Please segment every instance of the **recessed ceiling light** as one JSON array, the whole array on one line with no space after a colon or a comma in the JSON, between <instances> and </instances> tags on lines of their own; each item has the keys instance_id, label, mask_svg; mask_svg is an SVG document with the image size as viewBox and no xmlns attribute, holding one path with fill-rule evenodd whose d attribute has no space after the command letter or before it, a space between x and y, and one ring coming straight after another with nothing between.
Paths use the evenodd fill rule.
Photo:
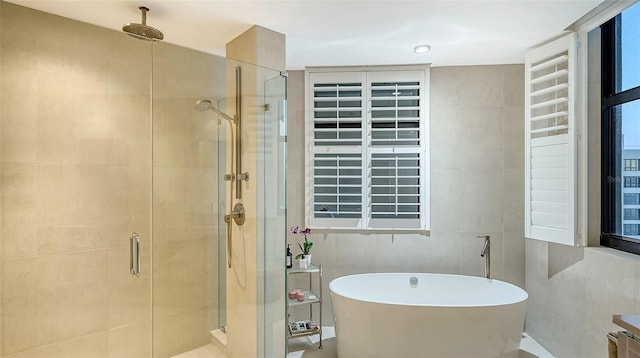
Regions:
<instances>
[{"instance_id":1,"label":"recessed ceiling light","mask_svg":"<svg viewBox=\"0 0 640 358\"><path fill-rule=\"evenodd\" d=\"M429 52L431 49L432 48L428 45L419 45L414 48L414 52L420 54Z\"/></svg>"}]
</instances>

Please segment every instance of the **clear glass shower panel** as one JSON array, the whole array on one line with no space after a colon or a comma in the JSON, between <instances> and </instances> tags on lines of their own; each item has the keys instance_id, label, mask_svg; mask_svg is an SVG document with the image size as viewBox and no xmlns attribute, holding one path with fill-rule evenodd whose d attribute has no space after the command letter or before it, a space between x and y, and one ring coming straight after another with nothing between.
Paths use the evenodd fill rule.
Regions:
<instances>
[{"instance_id":1,"label":"clear glass shower panel","mask_svg":"<svg viewBox=\"0 0 640 358\"><path fill-rule=\"evenodd\" d=\"M264 69L264 75L267 79L264 86L264 116L261 120L262 145L261 170L264 183L263 200L265 204L262 213L262 220L264 224L264 319L264 357L284 357L286 353L286 318L285 285L286 215L286 185L287 117L286 106L287 92L287 79L286 74Z\"/></svg>"},{"instance_id":2,"label":"clear glass shower panel","mask_svg":"<svg viewBox=\"0 0 640 358\"><path fill-rule=\"evenodd\" d=\"M219 248L220 216L224 211L224 192L218 193L223 174L219 168L219 151L221 132L226 130L226 123L221 123L213 112L196 106L197 101L210 101L211 105L218 106L225 93L225 60L219 57L164 43L156 43L154 48L153 107L153 299L153 357L165 358L201 347L211 342L210 332L219 327Z\"/></svg>"}]
</instances>

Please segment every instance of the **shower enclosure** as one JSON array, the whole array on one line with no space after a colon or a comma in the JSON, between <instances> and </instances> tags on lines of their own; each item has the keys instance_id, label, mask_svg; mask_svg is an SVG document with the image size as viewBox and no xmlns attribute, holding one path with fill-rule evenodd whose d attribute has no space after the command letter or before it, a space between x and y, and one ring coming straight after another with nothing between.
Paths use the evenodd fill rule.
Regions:
<instances>
[{"instance_id":1,"label":"shower enclosure","mask_svg":"<svg viewBox=\"0 0 640 358\"><path fill-rule=\"evenodd\" d=\"M251 328L258 339L257 356L277 356L285 343L272 340L284 332L284 302L273 291L284 282L284 201L265 201L283 194L286 125L284 107L287 80L277 71L236 62L162 42L141 41L125 34L0 1L0 170L0 357L170 357L211 343L210 331L229 324L228 334L247 334L232 321L241 309L225 287L244 279L258 281L256 310L263 325ZM231 162L232 143L226 120L212 111L195 111L195 102L204 99L232 118L236 114L235 71L238 66L248 75L242 81L243 153L247 163L248 181L242 182L245 198L229 198L230 183L224 180ZM252 238L234 231L232 245L227 246L224 217L240 200L247 208L247 223L259 234ZM245 255L255 245L256 257ZM234 261L228 269L227 253Z\"/></svg>"}]
</instances>

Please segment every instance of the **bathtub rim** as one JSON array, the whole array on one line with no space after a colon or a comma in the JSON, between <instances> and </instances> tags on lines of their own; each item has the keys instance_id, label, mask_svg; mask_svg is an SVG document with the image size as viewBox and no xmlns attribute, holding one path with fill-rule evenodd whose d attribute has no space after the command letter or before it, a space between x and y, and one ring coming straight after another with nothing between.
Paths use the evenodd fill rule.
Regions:
<instances>
[{"instance_id":1,"label":"bathtub rim","mask_svg":"<svg viewBox=\"0 0 640 358\"><path fill-rule=\"evenodd\" d=\"M329 282L329 290L331 295L336 295L348 299L367 303L398 306L421 307L461 308L488 307L492 307L512 305L524 303L528 300L528 293L520 287L508 282L496 279L489 279L482 277L468 275L454 274L428 273L406 272L382 272L378 273L367 273L347 275L335 278ZM484 281L488 280L509 286L523 295L522 299L507 301L497 302L493 304L449 304L417 303L395 302L376 300L368 300L334 291L334 281L345 278L351 278L361 276L379 276L381 275L391 275L395 276L404 275L451 277L460 277L477 281L481 280Z\"/></svg>"}]
</instances>

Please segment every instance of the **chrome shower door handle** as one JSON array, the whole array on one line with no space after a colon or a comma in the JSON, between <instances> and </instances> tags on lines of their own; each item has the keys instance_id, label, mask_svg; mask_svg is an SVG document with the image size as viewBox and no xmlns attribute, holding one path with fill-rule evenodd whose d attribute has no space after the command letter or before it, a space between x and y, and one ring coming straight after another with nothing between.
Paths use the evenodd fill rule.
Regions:
<instances>
[{"instance_id":1,"label":"chrome shower door handle","mask_svg":"<svg viewBox=\"0 0 640 358\"><path fill-rule=\"evenodd\" d=\"M135 249L134 244L134 234L136 233L133 233L130 237L130 263L130 274L131 272L132 276L135 276L136 271L135 270L135 262L134 253Z\"/></svg>"},{"instance_id":2,"label":"chrome shower door handle","mask_svg":"<svg viewBox=\"0 0 640 358\"><path fill-rule=\"evenodd\" d=\"M135 237L136 245L136 256L137 266L136 277L139 277L141 272L141 259L140 242L140 238L136 233L136 239Z\"/></svg>"},{"instance_id":3,"label":"chrome shower door handle","mask_svg":"<svg viewBox=\"0 0 640 358\"><path fill-rule=\"evenodd\" d=\"M140 256L140 236L136 232L132 232L130 239L130 269L131 275L137 278L140 276L141 267Z\"/></svg>"}]
</instances>

